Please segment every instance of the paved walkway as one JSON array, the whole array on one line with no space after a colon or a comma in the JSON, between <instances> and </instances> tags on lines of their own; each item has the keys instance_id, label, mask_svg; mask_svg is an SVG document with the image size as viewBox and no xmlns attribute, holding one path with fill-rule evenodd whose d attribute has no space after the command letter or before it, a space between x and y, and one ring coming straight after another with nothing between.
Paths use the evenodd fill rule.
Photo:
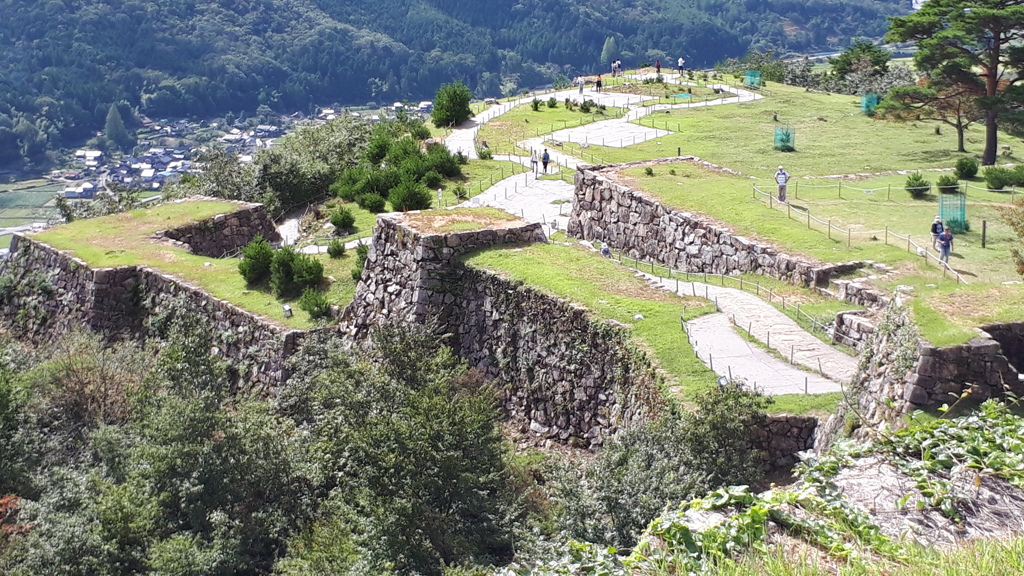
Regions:
<instances>
[{"instance_id":1,"label":"paved walkway","mask_svg":"<svg viewBox=\"0 0 1024 576\"><path fill-rule=\"evenodd\" d=\"M737 289L696 282L678 282L674 279L667 279L644 273L644 277L654 285L681 295L705 298L717 303L719 310L730 319L735 319L736 329L748 330L753 337L788 359L792 358L793 363L820 372L830 380L846 383L852 379L857 370L857 359L838 350L808 333L793 320L773 306L755 295ZM706 341L705 349L714 355L717 348L722 355L731 355L731 347L719 345L714 338ZM730 326L729 331L734 333Z\"/></svg>"},{"instance_id":2,"label":"paved walkway","mask_svg":"<svg viewBox=\"0 0 1024 576\"><path fill-rule=\"evenodd\" d=\"M817 394L840 391L839 384L820 375L799 369L778 359L740 336L725 313L715 313L696 318L686 324L688 338L698 357L718 375L741 381L758 390L771 395L801 393Z\"/></svg>"}]
</instances>

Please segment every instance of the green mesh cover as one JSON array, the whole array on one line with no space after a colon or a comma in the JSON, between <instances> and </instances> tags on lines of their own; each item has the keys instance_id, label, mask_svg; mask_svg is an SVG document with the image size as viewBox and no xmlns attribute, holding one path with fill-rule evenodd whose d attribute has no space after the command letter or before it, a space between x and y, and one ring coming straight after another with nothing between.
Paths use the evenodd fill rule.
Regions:
<instances>
[{"instance_id":1,"label":"green mesh cover","mask_svg":"<svg viewBox=\"0 0 1024 576\"><path fill-rule=\"evenodd\" d=\"M867 115L873 114L875 108L879 103L879 95L872 93L862 94L861 103L861 108L863 113Z\"/></svg>"},{"instance_id":2,"label":"green mesh cover","mask_svg":"<svg viewBox=\"0 0 1024 576\"><path fill-rule=\"evenodd\" d=\"M750 87L759 88L761 85L761 72L756 70L746 70L744 78L744 85Z\"/></svg>"},{"instance_id":3,"label":"green mesh cover","mask_svg":"<svg viewBox=\"0 0 1024 576\"><path fill-rule=\"evenodd\" d=\"M774 149L780 151L788 152L795 151L795 139L796 131L794 127L788 126L777 126L775 130L774 143Z\"/></svg>"},{"instance_id":4,"label":"green mesh cover","mask_svg":"<svg viewBox=\"0 0 1024 576\"><path fill-rule=\"evenodd\" d=\"M969 230L969 225L966 216L966 195L961 193L939 193L939 215L945 225L950 227L951 231L955 233L961 233Z\"/></svg>"}]
</instances>

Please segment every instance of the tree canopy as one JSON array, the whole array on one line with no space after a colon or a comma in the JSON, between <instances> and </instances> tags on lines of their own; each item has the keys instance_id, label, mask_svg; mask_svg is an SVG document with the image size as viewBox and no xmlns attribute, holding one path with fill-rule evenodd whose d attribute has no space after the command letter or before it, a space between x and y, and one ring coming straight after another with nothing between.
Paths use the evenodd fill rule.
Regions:
<instances>
[{"instance_id":1,"label":"tree canopy","mask_svg":"<svg viewBox=\"0 0 1024 576\"><path fill-rule=\"evenodd\" d=\"M1024 0L929 0L921 10L908 16L893 18L886 38L892 41L915 41L919 49L914 58L918 69L927 74L935 88L980 93L977 104L984 112L986 138L982 161L984 165L994 165L997 155L998 124L1001 118L1019 114L1024 96L1019 84L1024 63L1024 49L1020 45L1024 37Z\"/></svg>"}]
</instances>

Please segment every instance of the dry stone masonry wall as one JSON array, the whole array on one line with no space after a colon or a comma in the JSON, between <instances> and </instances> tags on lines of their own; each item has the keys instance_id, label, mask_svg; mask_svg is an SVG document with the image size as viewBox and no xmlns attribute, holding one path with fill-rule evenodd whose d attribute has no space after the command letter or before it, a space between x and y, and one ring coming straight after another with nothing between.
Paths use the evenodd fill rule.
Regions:
<instances>
[{"instance_id":1,"label":"dry stone masonry wall","mask_svg":"<svg viewBox=\"0 0 1024 576\"><path fill-rule=\"evenodd\" d=\"M271 243L281 242L281 238L272 220L267 213L263 205L239 202L240 209L234 213L217 215L210 219L159 232L153 236L159 239L164 239L180 245L193 254L215 258L221 258L234 255L258 234Z\"/></svg>"},{"instance_id":2,"label":"dry stone masonry wall","mask_svg":"<svg viewBox=\"0 0 1024 576\"><path fill-rule=\"evenodd\" d=\"M211 295L174 277L144 266L131 266L115 268L93 268L83 261L35 239L18 234L12 240L10 253L0 265L0 325L13 334L38 342L50 340L75 328L89 329L113 339L146 337L152 335L149 326L151 320L169 313L177 305L199 312L209 319L217 353L228 361L238 383L251 389L265 391L279 387L289 377L284 362L295 350L305 332L281 327ZM232 218L222 218L216 224L234 227Z\"/></svg>"},{"instance_id":3,"label":"dry stone masonry wall","mask_svg":"<svg viewBox=\"0 0 1024 576\"><path fill-rule=\"evenodd\" d=\"M567 230L570 236L589 241L602 241L636 259L658 263L677 270L719 274L754 273L809 287L827 287L832 276L858 268L862 263L822 264L779 253L776 247L739 236L705 216L674 210L641 193L615 181L614 176L619 170L649 164L649 161L608 166L580 167L575 176L575 196ZM868 289L843 291L842 295L859 304L884 306L886 298L879 293L861 294ZM694 162L710 167L693 156L661 160L661 162Z\"/></svg>"}]
</instances>

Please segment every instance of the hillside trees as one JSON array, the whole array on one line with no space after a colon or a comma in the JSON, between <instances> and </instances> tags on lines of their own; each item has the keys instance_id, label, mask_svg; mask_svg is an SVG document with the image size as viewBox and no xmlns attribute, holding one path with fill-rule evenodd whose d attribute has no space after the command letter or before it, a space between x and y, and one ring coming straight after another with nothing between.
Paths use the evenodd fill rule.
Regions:
<instances>
[{"instance_id":1,"label":"hillside trees","mask_svg":"<svg viewBox=\"0 0 1024 576\"><path fill-rule=\"evenodd\" d=\"M1024 92L1019 84L1024 66L1024 50L1019 46L1024 37L1024 0L929 0L920 11L910 15L893 19L886 38L892 41L915 41L919 49L915 56L915 64L937 84L950 90L981 94L976 103L984 113L986 133L982 165L992 165L996 162L999 119L1011 115L1019 116L1024 98Z\"/></svg>"},{"instance_id":2,"label":"hillside trees","mask_svg":"<svg viewBox=\"0 0 1024 576\"><path fill-rule=\"evenodd\" d=\"M128 150L134 145L135 141L129 133L126 128L120 112L116 104L111 104L106 118L104 134L108 141L112 143L119 149L123 151Z\"/></svg>"}]
</instances>

